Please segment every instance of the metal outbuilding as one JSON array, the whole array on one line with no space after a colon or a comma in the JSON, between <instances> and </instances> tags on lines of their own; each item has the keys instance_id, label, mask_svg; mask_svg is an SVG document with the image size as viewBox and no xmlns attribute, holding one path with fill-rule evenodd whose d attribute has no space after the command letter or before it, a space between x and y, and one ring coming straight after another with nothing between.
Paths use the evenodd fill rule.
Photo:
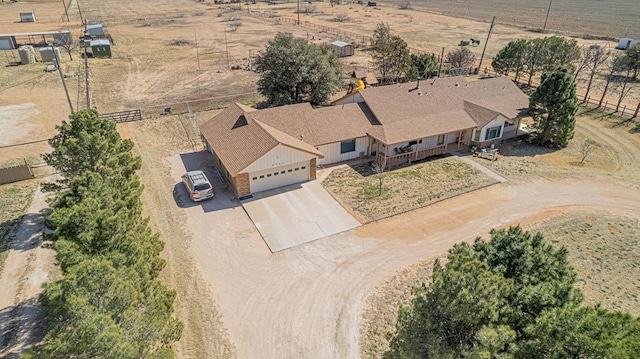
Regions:
<instances>
[{"instance_id":1,"label":"metal outbuilding","mask_svg":"<svg viewBox=\"0 0 640 359\"><path fill-rule=\"evenodd\" d=\"M353 56L354 54L354 46L351 44L346 42L340 41L334 41L331 45L332 50L336 52L340 57Z\"/></svg>"},{"instance_id":2,"label":"metal outbuilding","mask_svg":"<svg viewBox=\"0 0 640 359\"><path fill-rule=\"evenodd\" d=\"M39 51L40 57L42 62L53 62L54 59L61 59L60 49L56 46L52 52L52 47L44 47L39 49ZM53 52L54 50L55 52L55 56Z\"/></svg>"},{"instance_id":3,"label":"metal outbuilding","mask_svg":"<svg viewBox=\"0 0 640 359\"><path fill-rule=\"evenodd\" d=\"M21 12L20 15L20 22L36 22L36 17L35 12Z\"/></svg>"},{"instance_id":4,"label":"metal outbuilding","mask_svg":"<svg viewBox=\"0 0 640 359\"><path fill-rule=\"evenodd\" d=\"M86 34L91 37L104 37L104 32L102 24L96 24L92 25L87 25L86 30Z\"/></svg>"},{"instance_id":5,"label":"metal outbuilding","mask_svg":"<svg viewBox=\"0 0 640 359\"><path fill-rule=\"evenodd\" d=\"M4 50L15 49L17 48L17 44L14 36L6 35L8 36L0 36L0 50Z\"/></svg>"},{"instance_id":6,"label":"metal outbuilding","mask_svg":"<svg viewBox=\"0 0 640 359\"><path fill-rule=\"evenodd\" d=\"M99 39L98 40L94 40L90 41L91 53L92 51L93 57L111 57L111 52L110 47L111 45L108 39Z\"/></svg>"},{"instance_id":7,"label":"metal outbuilding","mask_svg":"<svg viewBox=\"0 0 640 359\"><path fill-rule=\"evenodd\" d=\"M632 37L624 37L622 38L621 38L617 47L619 49L625 50L636 45L637 43L637 39Z\"/></svg>"}]
</instances>

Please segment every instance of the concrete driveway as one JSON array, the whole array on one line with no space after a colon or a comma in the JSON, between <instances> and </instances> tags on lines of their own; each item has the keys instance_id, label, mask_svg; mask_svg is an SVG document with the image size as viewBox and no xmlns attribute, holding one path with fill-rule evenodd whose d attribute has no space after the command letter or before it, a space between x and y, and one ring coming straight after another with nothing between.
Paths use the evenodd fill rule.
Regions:
<instances>
[{"instance_id":1,"label":"concrete driveway","mask_svg":"<svg viewBox=\"0 0 640 359\"><path fill-rule=\"evenodd\" d=\"M254 194L253 198L241 203L272 252L276 252L360 226L361 224L342 207L322 186L317 180L298 184L296 184Z\"/></svg>"}]
</instances>

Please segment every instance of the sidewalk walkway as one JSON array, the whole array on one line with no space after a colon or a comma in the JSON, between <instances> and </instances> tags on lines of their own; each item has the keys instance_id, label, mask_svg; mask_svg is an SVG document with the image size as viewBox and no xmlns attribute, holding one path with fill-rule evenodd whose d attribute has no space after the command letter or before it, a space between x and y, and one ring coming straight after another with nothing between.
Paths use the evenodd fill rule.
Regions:
<instances>
[{"instance_id":1,"label":"sidewalk walkway","mask_svg":"<svg viewBox=\"0 0 640 359\"><path fill-rule=\"evenodd\" d=\"M507 179L498 174L468 157L470 155L465 155L457 152L452 153L457 156L461 160L482 172L500 182L501 183L507 182Z\"/></svg>"}]
</instances>

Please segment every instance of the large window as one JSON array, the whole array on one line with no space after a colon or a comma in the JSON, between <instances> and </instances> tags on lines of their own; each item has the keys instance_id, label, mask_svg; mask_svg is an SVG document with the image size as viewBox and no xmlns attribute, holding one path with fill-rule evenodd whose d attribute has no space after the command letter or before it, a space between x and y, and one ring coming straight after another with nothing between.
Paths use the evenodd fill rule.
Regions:
<instances>
[{"instance_id":1,"label":"large window","mask_svg":"<svg viewBox=\"0 0 640 359\"><path fill-rule=\"evenodd\" d=\"M485 140L489 140L494 139L500 137L501 133L500 134L501 128L501 126L495 126L497 127L488 128L486 133Z\"/></svg>"},{"instance_id":2,"label":"large window","mask_svg":"<svg viewBox=\"0 0 640 359\"><path fill-rule=\"evenodd\" d=\"M353 140L345 141L341 142L341 154L352 152L355 152L356 148L356 142L354 138Z\"/></svg>"},{"instance_id":3,"label":"large window","mask_svg":"<svg viewBox=\"0 0 640 359\"><path fill-rule=\"evenodd\" d=\"M439 135L437 139L437 145L443 145L445 142L445 135Z\"/></svg>"}]
</instances>

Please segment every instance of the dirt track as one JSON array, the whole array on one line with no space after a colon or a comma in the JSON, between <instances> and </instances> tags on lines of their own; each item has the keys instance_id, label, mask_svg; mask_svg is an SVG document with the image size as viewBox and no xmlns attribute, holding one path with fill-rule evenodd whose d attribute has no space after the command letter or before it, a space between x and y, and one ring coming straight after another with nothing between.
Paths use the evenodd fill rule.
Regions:
<instances>
[{"instance_id":1,"label":"dirt track","mask_svg":"<svg viewBox=\"0 0 640 359\"><path fill-rule=\"evenodd\" d=\"M57 271L53 265L55 254L53 250L40 247L42 240L42 226L40 222L41 211L47 207L45 194L38 189L29 209L23 219L16 238L13 242L3 269L0 275L0 336L0 357L9 359L18 357L33 344L38 342L43 334L42 320L45 315L37 300L38 296L42 291L42 286L45 282L54 280Z\"/></svg>"},{"instance_id":2,"label":"dirt track","mask_svg":"<svg viewBox=\"0 0 640 359\"><path fill-rule=\"evenodd\" d=\"M186 157L194 155L175 156L177 152L190 150L181 135L179 118L174 118L120 126L122 132L136 141L144 162L141 176L146 187L144 198L151 217L167 242L165 253L169 262L166 280L179 291L178 316L186 322L185 334L179 346L179 357L296 358L359 358L358 332L365 299L375 288L399 270L445 253L454 243L487 234L491 228L520 223L536 223L558 214L579 209L599 209L640 219L640 192L633 178L637 179L638 139L621 129L603 131L604 123L582 119L578 125L578 136L595 136L613 150L614 156L595 157L591 164L581 168L574 165L576 153L571 149L532 156L535 163L545 164L527 175L532 179L513 178L510 182L445 201L438 204L272 255L243 210L230 195L219 191L215 211L199 206L180 208L172 194ZM573 172L567 179L542 180L551 171L561 174ZM603 170L596 165L602 161L614 161L614 168Z\"/></svg>"}]
</instances>

